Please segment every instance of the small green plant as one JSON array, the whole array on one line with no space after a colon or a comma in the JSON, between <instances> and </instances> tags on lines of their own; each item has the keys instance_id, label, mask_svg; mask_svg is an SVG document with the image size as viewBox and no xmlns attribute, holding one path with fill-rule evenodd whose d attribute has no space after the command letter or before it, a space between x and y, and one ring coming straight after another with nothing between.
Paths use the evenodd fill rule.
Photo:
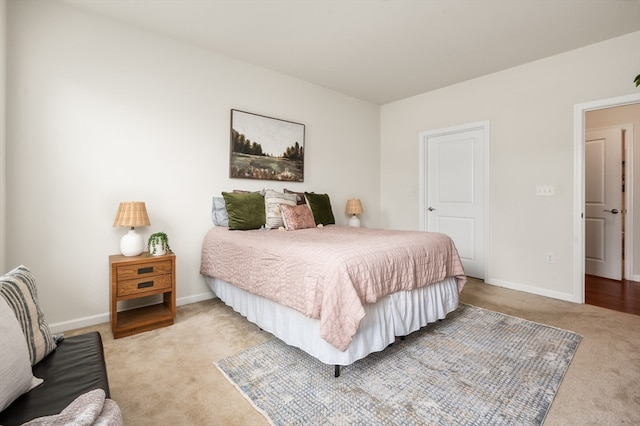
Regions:
<instances>
[{"instance_id":1,"label":"small green plant","mask_svg":"<svg viewBox=\"0 0 640 426\"><path fill-rule=\"evenodd\" d=\"M173 253L169 245L169 242L167 234L163 232L158 232L153 234L149 237L147 245L150 255L156 255L156 249L159 248L167 253Z\"/></svg>"},{"instance_id":2,"label":"small green plant","mask_svg":"<svg viewBox=\"0 0 640 426\"><path fill-rule=\"evenodd\" d=\"M636 85L636 87L640 86L640 74L636 76L634 81Z\"/></svg>"}]
</instances>

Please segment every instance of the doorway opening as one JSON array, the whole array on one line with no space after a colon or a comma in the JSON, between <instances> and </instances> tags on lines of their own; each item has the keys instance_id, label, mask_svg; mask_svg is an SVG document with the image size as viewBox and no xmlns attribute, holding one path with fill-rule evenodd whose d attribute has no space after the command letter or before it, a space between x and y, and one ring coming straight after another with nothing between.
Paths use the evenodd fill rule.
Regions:
<instances>
[{"instance_id":1,"label":"doorway opening","mask_svg":"<svg viewBox=\"0 0 640 426\"><path fill-rule=\"evenodd\" d=\"M574 301L585 304L585 295L588 284L590 293L594 284L601 281L585 275L585 168L586 117L588 112L609 109L629 105L640 104L640 94L625 96L575 105L574 110L574 236L574 257L573 261L574 293ZM617 289L621 299L627 298L627 304L630 297L640 297L640 282L631 281L640 276L640 270L634 266L633 229L633 205L630 201L633 196L633 156L631 152L633 147L633 140L628 140L632 137L627 130L627 147L624 177L625 190L621 206L622 213L627 213L624 230L625 236L623 250L625 266L620 262L622 277L628 278L622 282L614 280L618 285ZM605 284L595 284L602 288L607 288ZM637 300L631 304L637 306ZM640 133L640 128L634 130ZM613 309L616 307L604 306Z\"/></svg>"}]
</instances>

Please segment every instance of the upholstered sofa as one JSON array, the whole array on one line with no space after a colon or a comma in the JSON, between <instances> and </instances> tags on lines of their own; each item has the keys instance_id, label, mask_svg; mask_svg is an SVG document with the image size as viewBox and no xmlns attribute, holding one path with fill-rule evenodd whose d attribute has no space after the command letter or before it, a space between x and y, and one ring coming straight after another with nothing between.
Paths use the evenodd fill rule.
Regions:
<instances>
[{"instance_id":1,"label":"upholstered sofa","mask_svg":"<svg viewBox=\"0 0 640 426\"><path fill-rule=\"evenodd\" d=\"M107 372L101 336L97 331L65 338L52 335L38 304L35 279L28 268L20 266L0 278L0 373L0 425L5 426L27 424L33 425L48 424L77 424L82 418L82 424L98 424L123 425L122 417L118 406L110 397Z\"/></svg>"}]
</instances>

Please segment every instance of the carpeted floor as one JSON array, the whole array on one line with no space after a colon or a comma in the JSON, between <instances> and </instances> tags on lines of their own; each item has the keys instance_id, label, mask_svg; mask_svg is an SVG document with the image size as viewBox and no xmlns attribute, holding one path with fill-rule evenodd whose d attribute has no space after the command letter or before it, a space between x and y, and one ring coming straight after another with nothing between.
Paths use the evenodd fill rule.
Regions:
<instances>
[{"instance_id":1,"label":"carpeted floor","mask_svg":"<svg viewBox=\"0 0 640 426\"><path fill-rule=\"evenodd\" d=\"M126 425L257 425L268 425L267 421L219 371L212 363L273 339L271 335L262 331L216 299L179 306L175 325L115 340L107 323L65 333L70 335L92 330L98 330L103 338L112 397L120 405ZM472 278L462 291L461 302L575 332L583 337L544 422L544 426L569 425L609 425L640 424L640 367L640 316L622 313L587 305L581 305L488 285Z\"/></svg>"},{"instance_id":2,"label":"carpeted floor","mask_svg":"<svg viewBox=\"0 0 640 426\"><path fill-rule=\"evenodd\" d=\"M219 361L216 366L276 425L392 425L450 424L461 425L510 425L515 424L538 425L542 423L581 339L577 334L468 305L461 304L455 312L449 314L445 320L428 326L387 348L344 368L341 376L335 379L331 368L303 352L275 339Z\"/></svg>"}]
</instances>

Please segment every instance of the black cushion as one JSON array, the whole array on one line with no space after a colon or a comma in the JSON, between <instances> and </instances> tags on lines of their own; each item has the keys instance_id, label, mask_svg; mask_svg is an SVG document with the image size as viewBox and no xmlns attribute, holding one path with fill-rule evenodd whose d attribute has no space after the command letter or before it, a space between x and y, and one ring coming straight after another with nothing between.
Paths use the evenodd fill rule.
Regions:
<instances>
[{"instance_id":1,"label":"black cushion","mask_svg":"<svg viewBox=\"0 0 640 426\"><path fill-rule=\"evenodd\" d=\"M59 342L57 348L38 363L32 369L35 376L45 380L41 385L24 394L17 399L0 414L0 424L4 426L18 425L38 417L58 414L79 396L92 390L99 388L104 390L108 399L110 395L106 367L101 336L97 331L85 334L69 337Z\"/></svg>"}]
</instances>

